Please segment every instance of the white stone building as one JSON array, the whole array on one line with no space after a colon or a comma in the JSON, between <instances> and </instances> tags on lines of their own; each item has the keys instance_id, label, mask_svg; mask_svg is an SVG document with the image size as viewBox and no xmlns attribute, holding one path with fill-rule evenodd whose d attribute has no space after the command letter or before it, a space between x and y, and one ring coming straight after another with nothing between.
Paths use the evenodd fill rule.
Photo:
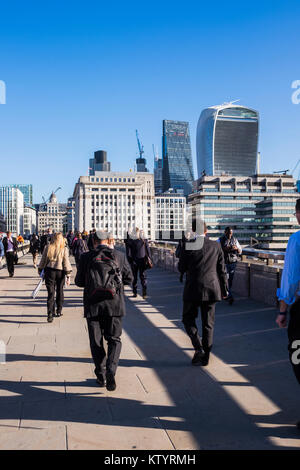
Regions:
<instances>
[{"instance_id":1,"label":"white stone building","mask_svg":"<svg viewBox=\"0 0 300 470\"><path fill-rule=\"evenodd\" d=\"M37 216L38 233L41 234L43 230L50 228L55 232L66 232L67 224L67 204L59 204L56 196L53 192L48 203L47 202L39 205Z\"/></svg>"},{"instance_id":2,"label":"white stone building","mask_svg":"<svg viewBox=\"0 0 300 470\"><path fill-rule=\"evenodd\" d=\"M86 176L81 176L75 186L74 192L73 196L75 200L75 230L81 231L94 229L107 230L111 231L116 239L124 239L128 229L132 230L135 226L144 230L145 236L149 239L155 240L154 193L154 175L147 172L130 172L96 171L94 175Z\"/></svg>"},{"instance_id":3,"label":"white stone building","mask_svg":"<svg viewBox=\"0 0 300 470\"><path fill-rule=\"evenodd\" d=\"M31 234L36 233L37 229L37 212L35 208L29 205L25 204L24 209L24 235L27 236Z\"/></svg>"}]
</instances>

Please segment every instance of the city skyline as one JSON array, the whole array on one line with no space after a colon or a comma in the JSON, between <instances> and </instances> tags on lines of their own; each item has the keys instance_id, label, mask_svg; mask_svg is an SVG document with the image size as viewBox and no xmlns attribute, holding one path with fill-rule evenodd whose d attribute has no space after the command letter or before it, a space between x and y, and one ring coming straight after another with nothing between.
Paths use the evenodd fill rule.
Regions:
<instances>
[{"instance_id":1,"label":"city skyline","mask_svg":"<svg viewBox=\"0 0 300 470\"><path fill-rule=\"evenodd\" d=\"M89 6L81 8L79 2L59 4L55 1L48 7L39 4L25 5L18 1L12 5L2 5L0 80L6 85L6 104L0 104L0 134L1 184L24 183L32 184L34 189L34 203L40 202L58 186L62 187L58 197L65 202L72 193L79 176L88 175L88 162L96 149L107 150L114 171L127 171L134 166L138 151L134 129L139 129L150 171L153 172L152 155L152 143L158 148L161 156L161 123L164 119L189 121L193 164L196 170L196 129L199 116L204 108L240 98L239 104L258 110L260 117L260 132L261 172L268 173L294 167L299 157L298 138L300 127L300 104L296 104L297 90L293 85L300 77L300 72L296 54L296 46L298 39L300 6L298 2L252 2L251 7L235 2L225 5L221 2L210 6L192 2L183 10L178 2L153 3L151 9L133 2L129 5L118 4L118 8L91 2Z\"/></svg>"}]
</instances>

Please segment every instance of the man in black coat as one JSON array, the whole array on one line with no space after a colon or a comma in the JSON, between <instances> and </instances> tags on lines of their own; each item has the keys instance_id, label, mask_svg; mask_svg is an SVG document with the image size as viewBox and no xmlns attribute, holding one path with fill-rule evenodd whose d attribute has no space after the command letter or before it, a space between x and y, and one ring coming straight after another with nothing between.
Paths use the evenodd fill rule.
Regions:
<instances>
[{"instance_id":1,"label":"man in black coat","mask_svg":"<svg viewBox=\"0 0 300 470\"><path fill-rule=\"evenodd\" d=\"M132 270L133 276L133 282L132 286L133 290L133 296L137 298L137 292L138 274L140 277L142 288L142 293L144 300L147 296L147 283L146 268L145 259L147 255L151 260L151 253L149 245L148 240L144 238L144 232L137 227L134 235L129 235L125 243L126 247L126 254Z\"/></svg>"},{"instance_id":2,"label":"man in black coat","mask_svg":"<svg viewBox=\"0 0 300 470\"><path fill-rule=\"evenodd\" d=\"M187 242L185 248L179 260L178 268L181 274L186 273L186 279L183 296L183 322L185 329L191 340L195 350L192 364L205 366L208 365L209 357L213 342L214 323L216 302L220 301L228 296L227 275L224 260L224 256L220 243L210 240L206 238L207 230L206 224L202 221L198 221L197 232L197 238L192 242ZM198 314L198 306L201 310L202 326L202 342L199 336L196 321ZM196 219L193 224L193 231L196 231Z\"/></svg>"},{"instance_id":3,"label":"man in black coat","mask_svg":"<svg viewBox=\"0 0 300 470\"><path fill-rule=\"evenodd\" d=\"M87 320L88 329L91 351L95 366L95 373L97 377L97 381L100 386L105 386L105 378L106 380L106 388L111 391L116 390L115 376L119 360L121 349L122 318L125 314L125 302L123 285L130 285L132 281L132 273L126 258L125 254L109 247L112 238L108 232L96 231L94 235L94 250L82 254L80 258L77 273L75 279L75 284L79 287L84 287L84 315ZM95 284L95 272L91 266L95 261L100 263L107 261L117 266L119 271L121 285L120 290L113 299L105 300L95 303L91 299L91 286ZM107 358L103 343L103 336L108 343L107 354Z\"/></svg>"},{"instance_id":4,"label":"man in black coat","mask_svg":"<svg viewBox=\"0 0 300 470\"><path fill-rule=\"evenodd\" d=\"M15 257L17 254L17 250L18 246L17 241L15 237L12 237L12 235L11 231L7 231L7 236L3 240L4 251L6 259L7 268L9 273L9 277L13 277L14 275L14 263Z\"/></svg>"}]
</instances>

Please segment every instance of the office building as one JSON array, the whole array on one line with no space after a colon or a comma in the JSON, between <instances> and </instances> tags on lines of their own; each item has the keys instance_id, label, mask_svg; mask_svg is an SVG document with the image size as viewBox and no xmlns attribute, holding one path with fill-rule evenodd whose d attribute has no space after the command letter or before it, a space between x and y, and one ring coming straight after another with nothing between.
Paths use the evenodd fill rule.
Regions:
<instances>
[{"instance_id":1,"label":"office building","mask_svg":"<svg viewBox=\"0 0 300 470\"><path fill-rule=\"evenodd\" d=\"M89 175L95 175L96 170L97 171L110 171L111 167L110 166L110 162L107 161L107 152L102 150L101 150L94 152L94 158L89 160Z\"/></svg>"},{"instance_id":2,"label":"office building","mask_svg":"<svg viewBox=\"0 0 300 470\"><path fill-rule=\"evenodd\" d=\"M4 215L0 213L0 233L6 232L6 221L4 216L2 216Z\"/></svg>"},{"instance_id":3,"label":"office building","mask_svg":"<svg viewBox=\"0 0 300 470\"><path fill-rule=\"evenodd\" d=\"M111 232L116 239L124 239L128 230L132 230L136 227L143 229L146 237L153 240L155 236L154 203L154 181L153 174L136 172L113 172L97 171L94 175L86 176L81 176L75 186L73 196L75 200L75 228L81 231L94 229L107 230Z\"/></svg>"},{"instance_id":4,"label":"office building","mask_svg":"<svg viewBox=\"0 0 300 470\"><path fill-rule=\"evenodd\" d=\"M75 201L73 197L69 197L67 201L67 231L71 231L74 232L75 230Z\"/></svg>"},{"instance_id":5,"label":"office building","mask_svg":"<svg viewBox=\"0 0 300 470\"><path fill-rule=\"evenodd\" d=\"M155 196L155 221L156 225L155 236L155 240L178 240L182 238L182 235L186 228L186 197L175 193L175 192L170 191Z\"/></svg>"},{"instance_id":6,"label":"office building","mask_svg":"<svg viewBox=\"0 0 300 470\"><path fill-rule=\"evenodd\" d=\"M55 232L61 232L65 233L67 228L67 205L59 203L55 194L52 192L49 202L42 203L38 206L37 221L38 233L41 234L46 229L51 228Z\"/></svg>"},{"instance_id":7,"label":"office building","mask_svg":"<svg viewBox=\"0 0 300 470\"><path fill-rule=\"evenodd\" d=\"M7 185L8 187L17 188L23 193L24 199L24 204L31 205L33 204L33 189L32 184L10 184L12 185Z\"/></svg>"},{"instance_id":8,"label":"office building","mask_svg":"<svg viewBox=\"0 0 300 470\"><path fill-rule=\"evenodd\" d=\"M167 191L171 188L187 196L192 192L194 177L192 159L189 126L188 122L164 120L163 125L162 153L163 179L163 191Z\"/></svg>"},{"instance_id":9,"label":"office building","mask_svg":"<svg viewBox=\"0 0 300 470\"><path fill-rule=\"evenodd\" d=\"M157 152L156 152L154 156L154 178L155 194L158 194L163 192L163 171L162 158L160 158Z\"/></svg>"},{"instance_id":10,"label":"office building","mask_svg":"<svg viewBox=\"0 0 300 470\"><path fill-rule=\"evenodd\" d=\"M22 192L17 188L13 186L0 186L0 212L4 217L6 221L6 228L14 234L12 235L23 235L24 209L24 196Z\"/></svg>"},{"instance_id":11,"label":"office building","mask_svg":"<svg viewBox=\"0 0 300 470\"><path fill-rule=\"evenodd\" d=\"M290 234L299 229L293 215L296 199L300 196L296 191L296 180L290 175L261 174L250 177L216 176L203 176L195 182L196 191L189 196L189 203L193 212L202 218L207 223L209 236L213 239L218 239L223 232L226 226L232 226L235 234L242 245L250 245L252 238L261 241L266 236L262 233L269 234L272 227L273 232L272 236L268 237L274 248L277 243L278 248L284 247ZM274 236L275 230L279 236ZM266 215L268 215L268 221L266 221Z\"/></svg>"},{"instance_id":12,"label":"office building","mask_svg":"<svg viewBox=\"0 0 300 470\"><path fill-rule=\"evenodd\" d=\"M196 142L198 177L202 175L215 176L225 175L240 176L250 176L257 173L258 157L258 144L259 116L257 111L231 103L227 103L219 106L214 106L203 110L198 121Z\"/></svg>"},{"instance_id":13,"label":"office building","mask_svg":"<svg viewBox=\"0 0 300 470\"><path fill-rule=\"evenodd\" d=\"M37 212L34 206L24 204L24 236L27 237L32 234L37 232Z\"/></svg>"}]
</instances>

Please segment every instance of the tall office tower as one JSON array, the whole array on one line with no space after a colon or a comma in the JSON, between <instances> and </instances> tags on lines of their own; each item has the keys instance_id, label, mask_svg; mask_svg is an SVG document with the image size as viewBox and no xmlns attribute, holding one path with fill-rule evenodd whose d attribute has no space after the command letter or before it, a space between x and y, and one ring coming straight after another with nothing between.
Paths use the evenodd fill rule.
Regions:
<instances>
[{"instance_id":1,"label":"tall office tower","mask_svg":"<svg viewBox=\"0 0 300 470\"><path fill-rule=\"evenodd\" d=\"M7 230L9 230L15 235L23 234L24 210L24 197L22 192L18 188L11 186L0 186L0 212L6 220L6 224Z\"/></svg>"},{"instance_id":2,"label":"tall office tower","mask_svg":"<svg viewBox=\"0 0 300 470\"><path fill-rule=\"evenodd\" d=\"M175 121L167 120L163 120L163 137L162 146L163 168L163 190L167 191L171 188L180 192L187 196L192 192L192 184L194 179L189 128L188 122Z\"/></svg>"},{"instance_id":3,"label":"tall office tower","mask_svg":"<svg viewBox=\"0 0 300 470\"><path fill-rule=\"evenodd\" d=\"M215 175L250 176L257 173L258 153L258 141L259 115L257 111L238 105L231 103L226 103L222 105L210 107L202 111L198 122L196 146L197 152L197 156L198 178L202 175Z\"/></svg>"},{"instance_id":4,"label":"tall office tower","mask_svg":"<svg viewBox=\"0 0 300 470\"><path fill-rule=\"evenodd\" d=\"M162 158L159 157L157 150L156 151L153 144L154 162L154 178L155 194L159 194L163 192L163 173Z\"/></svg>"},{"instance_id":5,"label":"tall office tower","mask_svg":"<svg viewBox=\"0 0 300 470\"><path fill-rule=\"evenodd\" d=\"M101 150L94 152L94 158L89 160L89 164L90 166L89 171L89 175L94 175L96 170L97 171L107 171L105 172L111 171L110 162L107 161L107 152L102 150Z\"/></svg>"},{"instance_id":6,"label":"tall office tower","mask_svg":"<svg viewBox=\"0 0 300 470\"><path fill-rule=\"evenodd\" d=\"M32 184L11 184L6 186L12 188L17 188L23 193L24 197L24 204L31 205L33 204L33 189Z\"/></svg>"}]
</instances>

